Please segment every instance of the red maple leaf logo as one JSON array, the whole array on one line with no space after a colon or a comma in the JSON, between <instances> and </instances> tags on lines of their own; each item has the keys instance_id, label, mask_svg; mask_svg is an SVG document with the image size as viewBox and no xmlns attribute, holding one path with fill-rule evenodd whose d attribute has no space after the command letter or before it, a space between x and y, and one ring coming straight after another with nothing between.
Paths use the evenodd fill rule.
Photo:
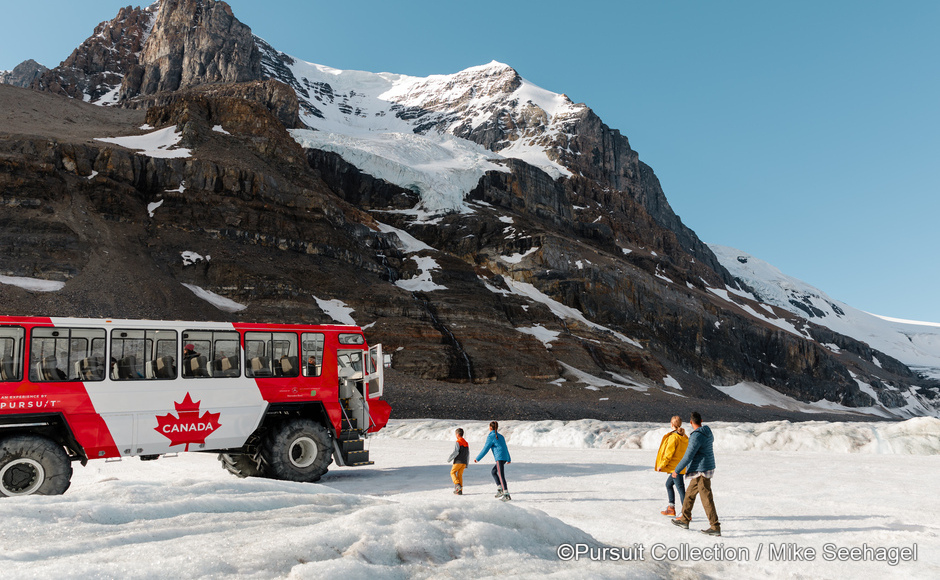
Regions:
<instances>
[{"instance_id":1,"label":"red maple leaf logo","mask_svg":"<svg viewBox=\"0 0 940 580\"><path fill-rule=\"evenodd\" d=\"M188 391L182 402L174 402L178 417L169 414L162 416L156 416L158 424L155 430L170 439L170 447L178 445L185 444L185 451L189 451L189 445L197 443L205 444L206 437L221 426L218 420L221 413L211 413L207 411L200 417L199 408L201 401L193 402Z\"/></svg>"}]
</instances>

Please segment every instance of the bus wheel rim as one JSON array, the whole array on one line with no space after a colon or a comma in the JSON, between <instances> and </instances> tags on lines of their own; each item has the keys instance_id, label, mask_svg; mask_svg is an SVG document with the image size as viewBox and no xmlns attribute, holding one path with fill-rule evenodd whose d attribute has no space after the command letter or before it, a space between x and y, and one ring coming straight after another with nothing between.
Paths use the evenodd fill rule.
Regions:
<instances>
[{"instance_id":1,"label":"bus wheel rim","mask_svg":"<svg viewBox=\"0 0 940 580\"><path fill-rule=\"evenodd\" d=\"M310 466L316 461L318 453L318 447L316 443L312 438L304 436L297 439L291 444L289 451L289 457L292 465L298 468L305 468Z\"/></svg>"},{"instance_id":2,"label":"bus wheel rim","mask_svg":"<svg viewBox=\"0 0 940 580\"><path fill-rule=\"evenodd\" d=\"M32 494L40 488L46 479L44 469L39 462L31 458L20 458L6 464L0 471L0 490L6 496L27 495Z\"/></svg>"}]
</instances>

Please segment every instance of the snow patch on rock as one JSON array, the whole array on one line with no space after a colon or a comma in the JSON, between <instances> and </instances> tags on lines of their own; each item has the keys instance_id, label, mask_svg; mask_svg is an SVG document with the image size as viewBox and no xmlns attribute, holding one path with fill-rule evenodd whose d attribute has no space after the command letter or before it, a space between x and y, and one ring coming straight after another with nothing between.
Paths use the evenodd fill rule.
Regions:
<instances>
[{"instance_id":1,"label":"snow patch on rock","mask_svg":"<svg viewBox=\"0 0 940 580\"><path fill-rule=\"evenodd\" d=\"M247 308L246 306L202 288L194 285L183 283L182 285L194 293L198 297L208 302L220 310L232 313L241 311Z\"/></svg>"}]
</instances>

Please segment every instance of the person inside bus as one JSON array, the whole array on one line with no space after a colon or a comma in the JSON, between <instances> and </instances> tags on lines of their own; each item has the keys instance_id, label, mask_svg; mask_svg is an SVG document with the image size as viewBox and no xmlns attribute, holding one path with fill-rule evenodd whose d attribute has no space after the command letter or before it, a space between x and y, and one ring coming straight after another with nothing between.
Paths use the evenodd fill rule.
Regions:
<instances>
[{"instance_id":1,"label":"person inside bus","mask_svg":"<svg viewBox=\"0 0 940 580\"><path fill-rule=\"evenodd\" d=\"M317 376L317 368L315 356L311 355L307 358L306 369L306 376Z\"/></svg>"},{"instance_id":2,"label":"person inside bus","mask_svg":"<svg viewBox=\"0 0 940 580\"><path fill-rule=\"evenodd\" d=\"M186 344L184 348L183 359L184 357L184 362L188 361L193 358L196 358L201 355L195 350L195 346L192 344Z\"/></svg>"},{"instance_id":3,"label":"person inside bus","mask_svg":"<svg viewBox=\"0 0 940 580\"><path fill-rule=\"evenodd\" d=\"M192 367L190 361L199 357L201 353L195 351L195 347L192 343L184 345L183 362L183 373L188 376L192 376Z\"/></svg>"}]
</instances>

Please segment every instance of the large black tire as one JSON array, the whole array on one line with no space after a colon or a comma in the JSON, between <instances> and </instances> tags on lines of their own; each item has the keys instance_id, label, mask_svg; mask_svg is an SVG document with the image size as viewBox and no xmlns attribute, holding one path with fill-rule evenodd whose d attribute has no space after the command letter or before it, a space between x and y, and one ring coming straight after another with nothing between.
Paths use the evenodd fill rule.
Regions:
<instances>
[{"instance_id":1,"label":"large black tire","mask_svg":"<svg viewBox=\"0 0 940 580\"><path fill-rule=\"evenodd\" d=\"M241 478L252 477L260 477L264 476L263 464L261 465L248 454L236 454L220 453L218 457L224 469Z\"/></svg>"},{"instance_id":2,"label":"large black tire","mask_svg":"<svg viewBox=\"0 0 940 580\"><path fill-rule=\"evenodd\" d=\"M328 471L328 467L332 462L332 444L327 428L309 419L293 419L285 422L273 430L265 437L261 447L261 456L265 464L265 476L275 479L303 482L316 482Z\"/></svg>"},{"instance_id":3,"label":"large black tire","mask_svg":"<svg viewBox=\"0 0 940 580\"><path fill-rule=\"evenodd\" d=\"M0 440L0 496L15 496L36 494L43 495L61 495L69 488L72 471L71 462L63 447L44 437L32 435L15 435Z\"/></svg>"}]
</instances>

